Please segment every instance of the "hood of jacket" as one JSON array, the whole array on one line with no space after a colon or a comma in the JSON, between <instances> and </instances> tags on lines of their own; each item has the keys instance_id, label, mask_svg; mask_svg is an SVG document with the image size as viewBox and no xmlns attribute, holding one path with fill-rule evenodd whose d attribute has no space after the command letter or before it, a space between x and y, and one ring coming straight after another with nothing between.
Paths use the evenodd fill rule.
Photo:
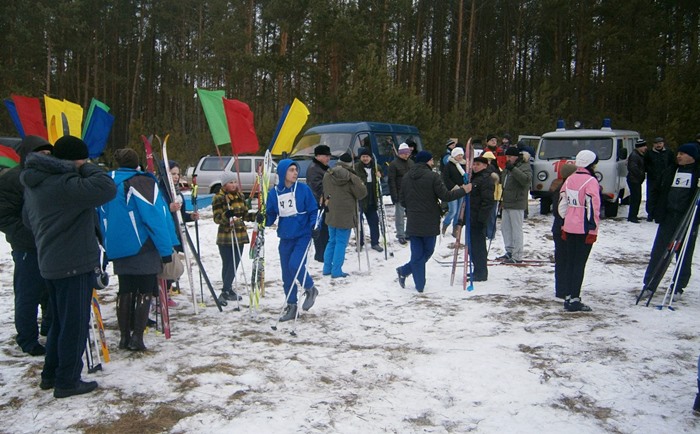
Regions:
<instances>
[{"instance_id":1,"label":"hood of jacket","mask_svg":"<svg viewBox=\"0 0 700 434\"><path fill-rule=\"evenodd\" d=\"M278 180L279 180L276 188L281 191L287 188L285 182L286 178L286 174L290 166L294 165L299 167L297 163L290 159L282 159L278 164L277 168Z\"/></svg>"},{"instance_id":2,"label":"hood of jacket","mask_svg":"<svg viewBox=\"0 0 700 434\"><path fill-rule=\"evenodd\" d=\"M331 168L326 172L329 177L331 182L335 185L341 186L346 184L350 182L351 174L350 170L340 164L339 164Z\"/></svg>"},{"instance_id":3,"label":"hood of jacket","mask_svg":"<svg viewBox=\"0 0 700 434\"><path fill-rule=\"evenodd\" d=\"M39 148L48 146L52 146L47 140L39 136L29 135L24 138L21 143L19 147L18 153L21 159L20 162L20 166L24 167L25 162L28 155L34 151Z\"/></svg>"},{"instance_id":4,"label":"hood of jacket","mask_svg":"<svg viewBox=\"0 0 700 434\"><path fill-rule=\"evenodd\" d=\"M433 170L425 163L415 163L409 171L406 176L407 176L411 179L416 180L420 179L430 174Z\"/></svg>"},{"instance_id":5,"label":"hood of jacket","mask_svg":"<svg viewBox=\"0 0 700 434\"><path fill-rule=\"evenodd\" d=\"M69 173L77 171L74 161L62 160L55 157L33 152L26 156L25 169L20 176L23 184L28 187L35 187L52 175Z\"/></svg>"}]
</instances>

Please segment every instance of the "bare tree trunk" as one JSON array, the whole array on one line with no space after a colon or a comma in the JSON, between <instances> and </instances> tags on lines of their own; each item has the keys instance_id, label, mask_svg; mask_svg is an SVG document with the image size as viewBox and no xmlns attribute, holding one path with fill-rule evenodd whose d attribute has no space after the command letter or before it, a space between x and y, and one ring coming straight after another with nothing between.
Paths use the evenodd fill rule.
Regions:
<instances>
[{"instance_id":1,"label":"bare tree trunk","mask_svg":"<svg viewBox=\"0 0 700 434\"><path fill-rule=\"evenodd\" d=\"M139 73L141 65L142 53L145 36L145 7L142 6L141 11L141 16L138 29L139 30L136 60L134 68L132 88L130 106L126 132L128 138L128 127L133 122L135 114L136 98L139 81Z\"/></svg>"},{"instance_id":2,"label":"bare tree trunk","mask_svg":"<svg viewBox=\"0 0 700 434\"><path fill-rule=\"evenodd\" d=\"M455 73L454 80L455 84L454 93L454 105L458 105L459 99L460 68L461 64L462 37L463 29L463 19L464 0L460 0L459 3L458 17L457 38L457 43L455 55Z\"/></svg>"},{"instance_id":3,"label":"bare tree trunk","mask_svg":"<svg viewBox=\"0 0 700 434\"><path fill-rule=\"evenodd\" d=\"M470 94L470 79L471 69L472 53L476 21L476 0L471 0L470 21L467 47L465 72L464 89L465 108L468 107Z\"/></svg>"}]
</instances>

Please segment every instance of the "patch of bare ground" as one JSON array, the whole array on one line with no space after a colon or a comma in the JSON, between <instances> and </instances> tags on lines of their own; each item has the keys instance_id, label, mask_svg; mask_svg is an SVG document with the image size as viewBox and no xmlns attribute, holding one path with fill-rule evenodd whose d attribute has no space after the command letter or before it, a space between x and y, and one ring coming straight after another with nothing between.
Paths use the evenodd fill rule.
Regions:
<instances>
[{"instance_id":1,"label":"patch of bare ground","mask_svg":"<svg viewBox=\"0 0 700 434\"><path fill-rule=\"evenodd\" d=\"M531 369L538 371L540 374L540 381L544 383L548 382L552 377L559 378L570 378L570 375L561 372L556 368L563 363L561 359L556 359L550 356L553 352L553 348L550 346L545 347L543 346L530 346L522 344L517 347L522 353L527 354L530 360Z\"/></svg>"},{"instance_id":2,"label":"patch of bare ground","mask_svg":"<svg viewBox=\"0 0 700 434\"><path fill-rule=\"evenodd\" d=\"M433 426L434 424L431 419L432 415L431 412L426 412L416 417L410 418L405 418L404 420L409 423L418 427L424 427Z\"/></svg>"},{"instance_id":3,"label":"patch of bare ground","mask_svg":"<svg viewBox=\"0 0 700 434\"><path fill-rule=\"evenodd\" d=\"M611 408L598 405L595 399L581 393L579 393L575 396L563 396L553 403L551 407L565 410L569 412L576 413L596 419L607 433L622 434L622 432L607 421L613 417L613 411Z\"/></svg>"},{"instance_id":4,"label":"patch of bare ground","mask_svg":"<svg viewBox=\"0 0 700 434\"><path fill-rule=\"evenodd\" d=\"M599 260L602 262L609 265L641 265L645 266L648 264L648 260L644 259L644 256L642 255L626 254L620 254L616 256L609 256L603 257Z\"/></svg>"},{"instance_id":5,"label":"patch of bare ground","mask_svg":"<svg viewBox=\"0 0 700 434\"><path fill-rule=\"evenodd\" d=\"M120 414L117 419L95 424L84 421L74 425L71 427L80 430L86 434L136 434L147 433L168 432L182 419L192 414L180 410L171 404L163 403L147 414L134 410Z\"/></svg>"}]
</instances>

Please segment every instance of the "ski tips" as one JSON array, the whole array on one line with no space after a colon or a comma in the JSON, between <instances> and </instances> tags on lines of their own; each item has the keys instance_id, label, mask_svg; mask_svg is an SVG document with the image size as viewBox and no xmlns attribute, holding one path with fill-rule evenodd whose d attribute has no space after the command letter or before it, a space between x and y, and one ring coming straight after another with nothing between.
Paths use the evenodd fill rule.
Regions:
<instances>
[{"instance_id":1,"label":"ski tips","mask_svg":"<svg viewBox=\"0 0 700 434\"><path fill-rule=\"evenodd\" d=\"M271 329L275 331L277 330L277 326L275 325L273 325L272 327L271 325Z\"/></svg>"},{"instance_id":2,"label":"ski tips","mask_svg":"<svg viewBox=\"0 0 700 434\"><path fill-rule=\"evenodd\" d=\"M296 338L297 334L296 331L292 330L290 333L291 336L295 336Z\"/></svg>"}]
</instances>

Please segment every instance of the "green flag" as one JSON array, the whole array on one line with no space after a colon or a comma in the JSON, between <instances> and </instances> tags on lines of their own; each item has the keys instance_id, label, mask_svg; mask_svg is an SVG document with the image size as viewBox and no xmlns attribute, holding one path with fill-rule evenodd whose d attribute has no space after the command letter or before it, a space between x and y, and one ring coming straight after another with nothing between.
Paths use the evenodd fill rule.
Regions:
<instances>
[{"instance_id":1,"label":"green flag","mask_svg":"<svg viewBox=\"0 0 700 434\"><path fill-rule=\"evenodd\" d=\"M222 98L225 96L225 91L221 90L210 91L203 89L197 89L198 95L204 111L215 145L219 146L231 142Z\"/></svg>"}]
</instances>

